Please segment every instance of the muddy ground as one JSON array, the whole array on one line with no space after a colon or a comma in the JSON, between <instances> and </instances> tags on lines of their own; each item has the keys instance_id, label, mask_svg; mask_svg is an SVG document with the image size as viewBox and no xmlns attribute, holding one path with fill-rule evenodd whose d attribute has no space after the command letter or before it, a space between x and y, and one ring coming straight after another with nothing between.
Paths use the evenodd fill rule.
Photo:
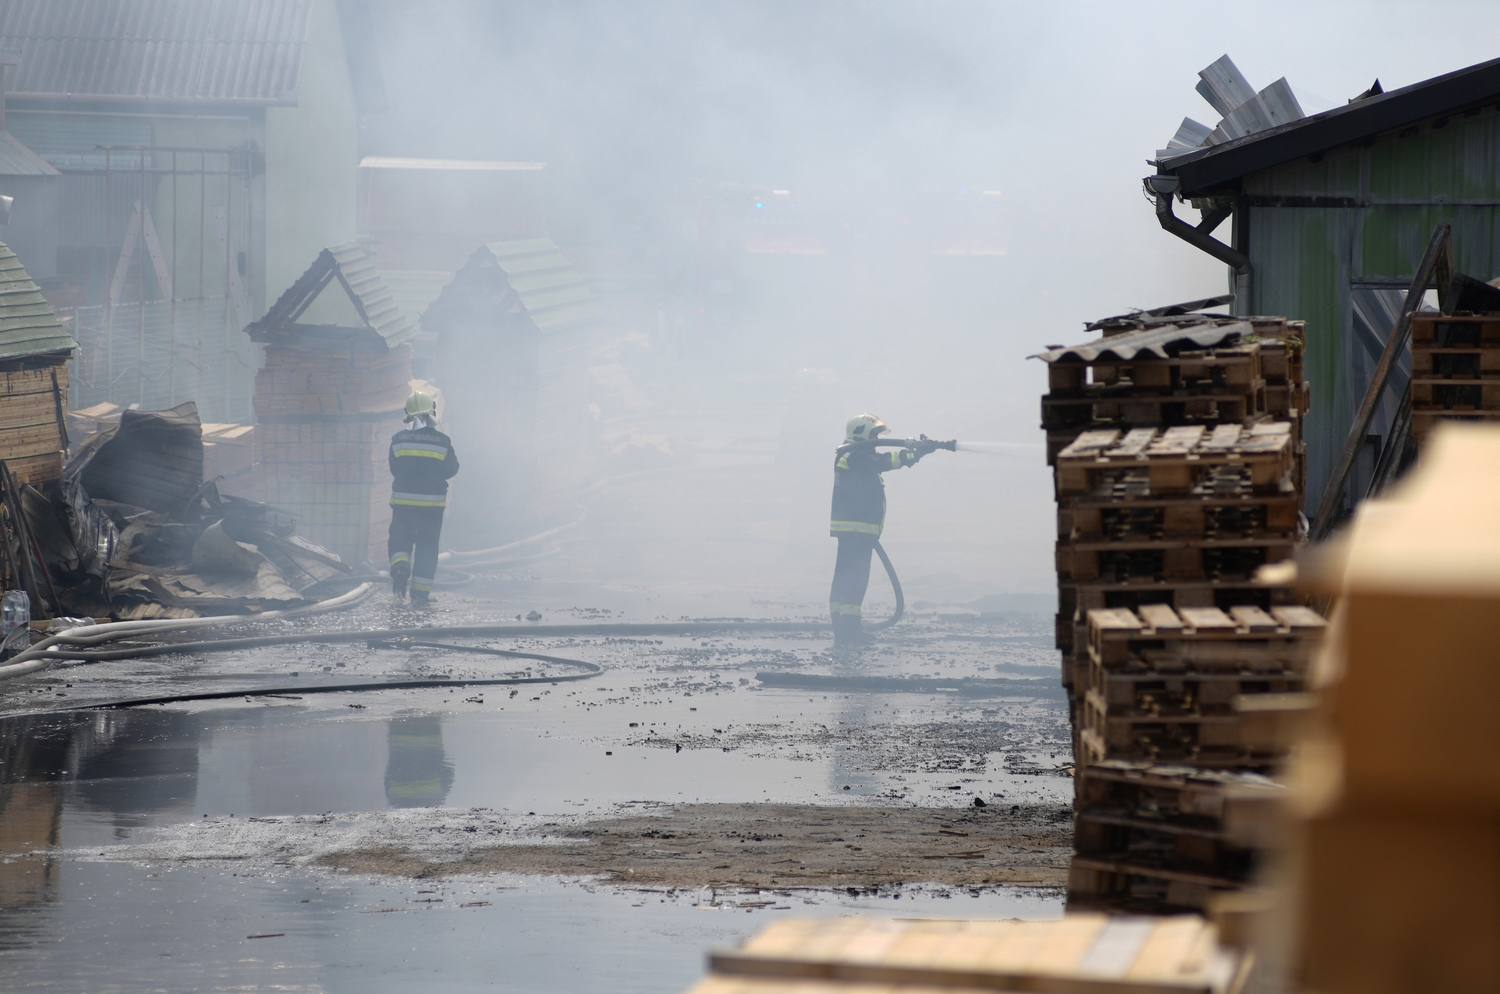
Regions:
<instances>
[{"instance_id":1,"label":"muddy ground","mask_svg":"<svg viewBox=\"0 0 1500 994\"><path fill-rule=\"evenodd\" d=\"M440 859L406 849L380 846L343 850L319 857L314 864L338 870L426 878L496 872L592 876L605 883L730 890L770 888L871 890L917 882L976 887L994 885L1057 887L1065 885L1071 842L1071 809L1044 805L956 809L768 804L689 805L635 816L593 820L577 826L541 825L557 833L538 844L486 844L485 834L504 832L495 823L463 826L457 830L475 835L474 843L456 858Z\"/></svg>"}]
</instances>

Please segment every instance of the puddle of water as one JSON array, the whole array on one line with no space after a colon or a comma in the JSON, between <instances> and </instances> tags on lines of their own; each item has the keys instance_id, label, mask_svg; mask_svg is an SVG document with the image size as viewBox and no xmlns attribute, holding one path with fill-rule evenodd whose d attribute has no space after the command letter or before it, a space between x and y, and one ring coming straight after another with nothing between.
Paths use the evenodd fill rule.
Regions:
<instances>
[{"instance_id":1,"label":"puddle of water","mask_svg":"<svg viewBox=\"0 0 1500 994\"><path fill-rule=\"evenodd\" d=\"M737 896L734 902L765 907L703 907L709 895L587 887L558 881L497 878L394 884L299 871L275 875L235 876L231 870L193 868L158 869L115 863L69 863L55 875L45 899L0 907L0 965L9 989L89 991L244 990L399 992L491 989L519 992L590 990L670 993L685 990L703 973L705 952L739 942L777 917L849 914L1045 918L1061 914L1060 897L1020 892L986 892L977 897L949 888L910 888L900 897L805 899L772 892Z\"/></svg>"}]
</instances>

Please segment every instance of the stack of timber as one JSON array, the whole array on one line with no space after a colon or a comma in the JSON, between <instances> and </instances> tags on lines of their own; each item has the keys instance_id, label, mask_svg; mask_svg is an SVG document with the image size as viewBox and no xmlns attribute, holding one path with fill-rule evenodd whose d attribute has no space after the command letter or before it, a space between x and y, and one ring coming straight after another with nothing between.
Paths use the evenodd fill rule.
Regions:
<instances>
[{"instance_id":1,"label":"stack of timber","mask_svg":"<svg viewBox=\"0 0 1500 994\"><path fill-rule=\"evenodd\" d=\"M1270 884L1275 899L1253 933L1261 960L1278 967L1277 988L1336 994L1391 994L1422 991L1473 992L1500 990L1500 744L1500 669L1493 664L1500 639L1500 518L1494 513L1500 486L1500 425L1442 424L1433 432L1414 471L1381 498L1360 503L1349 526L1301 571L1310 589L1337 599L1328 638L1309 675L1318 696L1309 729L1286 773L1287 802L1258 834L1281 836L1286 851Z\"/></svg>"},{"instance_id":2,"label":"stack of timber","mask_svg":"<svg viewBox=\"0 0 1500 994\"><path fill-rule=\"evenodd\" d=\"M1078 914L1051 921L877 920L855 917L814 920L787 919L772 924L735 949L710 956L711 974L691 989L691 994L880 994L901 989L915 992L995 990L1090 994L1236 994L1245 987L1252 963L1250 957L1221 945L1215 927L1194 915L1163 918L1111 918L1098 914Z\"/></svg>"},{"instance_id":3,"label":"stack of timber","mask_svg":"<svg viewBox=\"0 0 1500 994\"><path fill-rule=\"evenodd\" d=\"M1411 337L1412 376L1412 433L1420 447L1435 427L1444 420L1483 421L1500 419L1500 313L1447 315L1424 311L1413 315Z\"/></svg>"},{"instance_id":4,"label":"stack of timber","mask_svg":"<svg viewBox=\"0 0 1500 994\"><path fill-rule=\"evenodd\" d=\"M412 366L411 340L417 335L416 322L399 311L365 252L355 242L324 249L311 266L260 320L245 328L252 340L265 344L265 365L257 372L254 403L258 423L254 456L261 500L293 514L311 539L349 561L382 560L390 518L387 453L390 436L400 429Z\"/></svg>"},{"instance_id":5,"label":"stack of timber","mask_svg":"<svg viewBox=\"0 0 1500 994\"><path fill-rule=\"evenodd\" d=\"M1180 608L1155 603L1137 609L1097 609L1088 612L1089 643L1085 662L1077 674L1075 848L1069 883L1069 908L1104 907L1120 910L1207 909L1215 894L1248 886L1257 864L1255 848L1231 838L1225 825L1226 805L1277 789L1265 775L1275 771L1293 742L1279 716L1304 709L1309 666L1326 626L1320 614L1302 605L1273 606L1268 612L1255 606Z\"/></svg>"},{"instance_id":6,"label":"stack of timber","mask_svg":"<svg viewBox=\"0 0 1500 994\"><path fill-rule=\"evenodd\" d=\"M1254 864L1253 852L1227 842L1217 817L1160 818L1154 793L1125 804L1106 772L1112 762L1226 776L1220 792L1249 789L1235 777L1263 778L1285 754L1274 717L1236 707L1251 700L1299 697L1311 647L1321 635L1323 619L1300 605L1290 586L1265 583L1265 567L1290 560L1300 539L1306 457L1301 428L1310 393L1302 377L1303 325L1278 318L1239 318L1183 313L1183 306L1095 322L1102 340L1045 351L1052 391L1042 401L1058 506L1057 563L1059 590L1056 638L1070 700L1077 774L1075 861L1070 877L1069 906L1143 911L1204 910L1215 893L1244 885Z\"/></svg>"},{"instance_id":7,"label":"stack of timber","mask_svg":"<svg viewBox=\"0 0 1500 994\"><path fill-rule=\"evenodd\" d=\"M1106 319L1089 326L1106 337L1084 345L1052 348L1039 355L1048 365L1050 390L1041 403L1050 464L1057 466L1059 603L1056 644L1069 656L1090 608L1158 602L1187 607L1268 600L1251 578L1259 565L1285 558L1296 540L1306 472L1302 422L1310 401L1309 385L1302 379L1303 323L1279 318L1235 318L1182 312L1174 306L1165 317L1144 313Z\"/></svg>"},{"instance_id":8,"label":"stack of timber","mask_svg":"<svg viewBox=\"0 0 1500 994\"><path fill-rule=\"evenodd\" d=\"M77 347L13 251L0 243L0 378L0 457L19 483L42 486L55 483L62 477L63 455L67 448L66 403L68 392L67 364Z\"/></svg>"}]
</instances>

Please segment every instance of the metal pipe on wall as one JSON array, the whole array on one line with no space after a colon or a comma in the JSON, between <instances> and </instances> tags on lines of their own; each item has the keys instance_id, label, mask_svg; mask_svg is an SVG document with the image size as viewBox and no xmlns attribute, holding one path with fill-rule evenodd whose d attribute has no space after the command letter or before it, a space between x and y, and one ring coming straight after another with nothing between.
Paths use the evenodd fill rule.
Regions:
<instances>
[{"instance_id":1,"label":"metal pipe on wall","mask_svg":"<svg viewBox=\"0 0 1500 994\"><path fill-rule=\"evenodd\" d=\"M1143 183L1148 197L1154 200L1158 221L1163 229L1234 268L1235 313L1248 313L1252 301L1253 285L1253 267L1247 255L1212 237L1210 232L1230 214L1222 208L1209 213L1198 227L1193 226L1175 216L1171 201L1180 185L1177 176L1158 174L1144 178Z\"/></svg>"}]
</instances>

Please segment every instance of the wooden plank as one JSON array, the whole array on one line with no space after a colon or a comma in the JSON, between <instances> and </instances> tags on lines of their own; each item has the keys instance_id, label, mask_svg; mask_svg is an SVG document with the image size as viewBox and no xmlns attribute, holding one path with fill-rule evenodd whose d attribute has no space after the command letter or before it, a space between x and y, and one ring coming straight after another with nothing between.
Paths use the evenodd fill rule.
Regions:
<instances>
[{"instance_id":1,"label":"wooden plank","mask_svg":"<svg viewBox=\"0 0 1500 994\"><path fill-rule=\"evenodd\" d=\"M1271 607L1271 614L1282 624L1295 629L1305 628L1318 629L1326 627L1326 621L1320 614L1312 609L1301 605L1283 605Z\"/></svg>"},{"instance_id":2,"label":"wooden plank","mask_svg":"<svg viewBox=\"0 0 1500 994\"><path fill-rule=\"evenodd\" d=\"M1157 428L1137 428L1129 431L1119 443L1104 454L1111 458L1125 458L1138 457L1147 447L1156 436Z\"/></svg>"},{"instance_id":3,"label":"wooden plank","mask_svg":"<svg viewBox=\"0 0 1500 994\"><path fill-rule=\"evenodd\" d=\"M1182 607L1177 610L1186 624L1195 630L1234 629L1238 627L1235 622L1220 609L1211 607Z\"/></svg>"},{"instance_id":4,"label":"wooden plank","mask_svg":"<svg viewBox=\"0 0 1500 994\"><path fill-rule=\"evenodd\" d=\"M1255 606L1236 606L1230 608L1230 614L1239 626L1253 632L1276 631L1280 626L1277 619Z\"/></svg>"},{"instance_id":5,"label":"wooden plank","mask_svg":"<svg viewBox=\"0 0 1500 994\"><path fill-rule=\"evenodd\" d=\"M1183 628L1185 623L1169 605L1161 604L1149 604L1141 606L1138 611L1150 629L1163 632L1179 631Z\"/></svg>"}]
</instances>

